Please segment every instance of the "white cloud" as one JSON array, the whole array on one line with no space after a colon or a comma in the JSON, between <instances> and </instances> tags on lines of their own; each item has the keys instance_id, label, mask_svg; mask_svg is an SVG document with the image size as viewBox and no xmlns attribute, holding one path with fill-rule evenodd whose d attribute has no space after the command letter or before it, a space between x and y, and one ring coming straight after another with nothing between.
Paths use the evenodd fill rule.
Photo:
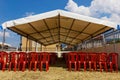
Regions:
<instances>
[{"instance_id":1,"label":"white cloud","mask_svg":"<svg viewBox=\"0 0 120 80\"><path fill-rule=\"evenodd\" d=\"M35 14L34 12L26 12L24 16L31 16Z\"/></svg>"},{"instance_id":2,"label":"white cloud","mask_svg":"<svg viewBox=\"0 0 120 80\"><path fill-rule=\"evenodd\" d=\"M89 7L82 6L78 6L77 3L76 4L73 0L69 0L66 7L64 8L72 12L78 13L84 15L89 15L90 17L90 12ZM84 11L83 12L83 10L84 10Z\"/></svg>"},{"instance_id":3,"label":"white cloud","mask_svg":"<svg viewBox=\"0 0 120 80\"><path fill-rule=\"evenodd\" d=\"M89 6L92 10L95 10L99 13L106 13L110 14L113 13L120 14L120 7L119 9L120 5L119 0L94 0L90 3L92 4Z\"/></svg>"},{"instance_id":4,"label":"white cloud","mask_svg":"<svg viewBox=\"0 0 120 80\"><path fill-rule=\"evenodd\" d=\"M120 22L120 15L116 14L111 14L111 16L109 18L105 16L103 17L101 17L101 19L110 21L115 22L119 24Z\"/></svg>"},{"instance_id":5,"label":"white cloud","mask_svg":"<svg viewBox=\"0 0 120 80\"><path fill-rule=\"evenodd\" d=\"M10 36L9 32L5 32L5 37L10 37ZM3 35L3 32L0 32L0 37L4 36Z\"/></svg>"},{"instance_id":6,"label":"white cloud","mask_svg":"<svg viewBox=\"0 0 120 80\"><path fill-rule=\"evenodd\" d=\"M84 15L90 16L103 19L119 23L120 21L120 10L119 6L120 8L120 4L119 0L93 0L91 1L91 5L87 7L83 6L84 5L78 6L79 5L72 0L69 0L66 6L65 7L66 10L77 13Z\"/></svg>"}]
</instances>

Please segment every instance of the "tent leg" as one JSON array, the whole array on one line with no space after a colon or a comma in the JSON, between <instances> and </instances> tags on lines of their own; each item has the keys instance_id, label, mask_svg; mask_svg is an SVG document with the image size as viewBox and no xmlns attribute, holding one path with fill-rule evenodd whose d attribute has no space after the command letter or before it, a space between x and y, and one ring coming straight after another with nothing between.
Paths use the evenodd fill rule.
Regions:
<instances>
[{"instance_id":1,"label":"tent leg","mask_svg":"<svg viewBox=\"0 0 120 80\"><path fill-rule=\"evenodd\" d=\"M4 50L4 46L5 40L5 35L6 29L4 29L3 32L3 37L2 48L2 52Z\"/></svg>"},{"instance_id":2,"label":"tent leg","mask_svg":"<svg viewBox=\"0 0 120 80\"><path fill-rule=\"evenodd\" d=\"M36 41L35 50L36 52L37 50L37 43Z\"/></svg>"},{"instance_id":3,"label":"tent leg","mask_svg":"<svg viewBox=\"0 0 120 80\"><path fill-rule=\"evenodd\" d=\"M41 52L42 50L42 45L41 43L40 50Z\"/></svg>"},{"instance_id":4,"label":"tent leg","mask_svg":"<svg viewBox=\"0 0 120 80\"><path fill-rule=\"evenodd\" d=\"M113 30L113 42L114 52L116 52L116 46L115 41L116 43L115 37L116 39L115 34L115 30Z\"/></svg>"},{"instance_id":5,"label":"tent leg","mask_svg":"<svg viewBox=\"0 0 120 80\"><path fill-rule=\"evenodd\" d=\"M22 51L22 36L20 36L20 51Z\"/></svg>"},{"instance_id":6,"label":"tent leg","mask_svg":"<svg viewBox=\"0 0 120 80\"><path fill-rule=\"evenodd\" d=\"M102 44L104 48L104 52L108 52L108 50L106 48L106 44L105 35L104 34L102 35L103 39Z\"/></svg>"},{"instance_id":7,"label":"tent leg","mask_svg":"<svg viewBox=\"0 0 120 80\"><path fill-rule=\"evenodd\" d=\"M94 47L95 49L94 45L94 41L93 37L91 37L91 41L90 39L92 46L92 52L95 52L95 50Z\"/></svg>"},{"instance_id":8,"label":"tent leg","mask_svg":"<svg viewBox=\"0 0 120 80\"><path fill-rule=\"evenodd\" d=\"M27 37L26 44L26 51L27 51L28 39Z\"/></svg>"}]
</instances>

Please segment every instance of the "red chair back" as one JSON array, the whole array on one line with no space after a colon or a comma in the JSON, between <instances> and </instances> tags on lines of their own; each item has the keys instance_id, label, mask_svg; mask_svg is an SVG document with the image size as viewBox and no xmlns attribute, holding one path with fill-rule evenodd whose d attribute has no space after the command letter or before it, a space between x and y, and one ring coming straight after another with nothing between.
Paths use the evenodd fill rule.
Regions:
<instances>
[{"instance_id":1,"label":"red chair back","mask_svg":"<svg viewBox=\"0 0 120 80\"><path fill-rule=\"evenodd\" d=\"M18 61L18 53L16 52L10 52L9 55L10 58L9 61L15 63L13 62Z\"/></svg>"},{"instance_id":2,"label":"red chair back","mask_svg":"<svg viewBox=\"0 0 120 80\"><path fill-rule=\"evenodd\" d=\"M8 53L3 51L1 51L0 54L0 62L4 62L4 61L8 62Z\"/></svg>"},{"instance_id":3,"label":"red chair back","mask_svg":"<svg viewBox=\"0 0 120 80\"><path fill-rule=\"evenodd\" d=\"M18 61L21 62L28 60L27 59L27 54L24 52L19 52L19 57Z\"/></svg>"},{"instance_id":4,"label":"red chair back","mask_svg":"<svg viewBox=\"0 0 120 80\"><path fill-rule=\"evenodd\" d=\"M74 62L77 61L77 53L75 52L71 52L69 53L68 54L68 61Z\"/></svg>"},{"instance_id":5,"label":"red chair back","mask_svg":"<svg viewBox=\"0 0 120 80\"><path fill-rule=\"evenodd\" d=\"M4 61L4 57L3 59L4 56L2 52L0 52L0 63Z\"/></svg>"},{"instance_id":6,"label":"red chair back","mask_svg":"<svg viewBox=\"0 0 120 80\"><path fill-rule=\"evenodd\" d=\"M118 63L118 53L110 53L109 56L109 61L113 63L114 64Z\"/></svg>"},{"instance_id":7,"label":"red chair back","mask_svg":"<svg viewBox=\"0 0 120 80\"><path fill-rule=\"evenodd\" d=\"M107 53L103 53L105 52L99 54L99 62L106 62L107 60Z\"/></svg>"},{"instance_id":8,"label":"red chair back","mask_svg":"<svg viewBox=\"0 0 120 80\"><path fill-rule=\"evenodd\" d=\"M30 52L29 55L29 61L36 62L34 61L38 61L38 53L34 52Z\"/></svg>"},{"instance_id":9,"label":"red chair back","mask_svg":"<svg viewBox=\"0 0 120 80\"><path fill-rule=\"evenodd\" d=\"M49 58L50 55L48 54L50 53L44 52L40 54L40 57L41 61L45 62L50 60L50 56Z\"/></svg>"},{"instance_id":10,"label":"red chair back","mask_svg":"<svg viewBox=\"0 0 120 80\"><path fill-rule=\"evenodd\" d=\"M79 61L83 62L87 60L87 53L83 52L79 52L78 55L78 61Z\"/></svg>"},{"instance_id":11,"label":"red chair back","mask_svg":"<svg viewBox=\"0 0 120 80\"><path fill-rule=\"evenodd\" d=\"M89 61L94 62L98 61L97 60L97 54L95 53L91 53L87 54L89 55Z\"/></svg>"}]
</instances>

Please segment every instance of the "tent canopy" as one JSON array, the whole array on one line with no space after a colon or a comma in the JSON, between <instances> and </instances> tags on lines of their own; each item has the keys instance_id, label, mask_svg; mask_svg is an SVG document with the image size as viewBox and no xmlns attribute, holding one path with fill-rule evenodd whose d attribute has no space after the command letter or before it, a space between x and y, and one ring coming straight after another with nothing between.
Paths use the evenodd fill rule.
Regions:
<instances>
[{"instance_id":1,"label":"tent canopy","mask_svg":"<svg viewBox=\"0 0 120 80\"><path fill-rule=\"evenodd\" d=\"M81 15L74 13L61 10L55 10L53 11L52 11L40 14L27 17L18 19L5 22L2 24L3 28L7 28L21 35L37 42L46 46L51 44L58 43L63 43L73 45L75 45L84 41L91 38L92 37L96 36L108 30L112 29L116 27L116 24L111 22L106 21L93 18Z\"/></svg>"}]
</instances>

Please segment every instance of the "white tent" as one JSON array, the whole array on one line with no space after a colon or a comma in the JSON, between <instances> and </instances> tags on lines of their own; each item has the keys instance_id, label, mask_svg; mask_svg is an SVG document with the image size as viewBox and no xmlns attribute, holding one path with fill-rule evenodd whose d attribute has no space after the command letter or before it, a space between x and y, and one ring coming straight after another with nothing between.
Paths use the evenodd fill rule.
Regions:
<instances>
[{"instance_id":1,"label":"white tent","mask_svg":"<svg viewBox=\"0 0 120 80\"><path fill-rule=\"evenodd\" d=\"M61 10L55 10L53 11L52 11L40 14L27 17L14 20L8 21L2 24L2 25L4 29L7 28L19 34L37 42L44 45L48 45L56 43L64 43L68 44L75 45L86 40L96 36L102 33L111 29L112 29L116 28L116 24L114 23L102 20L89 17L81 15L74 13Z\"/></svg>"}]
</instances>

